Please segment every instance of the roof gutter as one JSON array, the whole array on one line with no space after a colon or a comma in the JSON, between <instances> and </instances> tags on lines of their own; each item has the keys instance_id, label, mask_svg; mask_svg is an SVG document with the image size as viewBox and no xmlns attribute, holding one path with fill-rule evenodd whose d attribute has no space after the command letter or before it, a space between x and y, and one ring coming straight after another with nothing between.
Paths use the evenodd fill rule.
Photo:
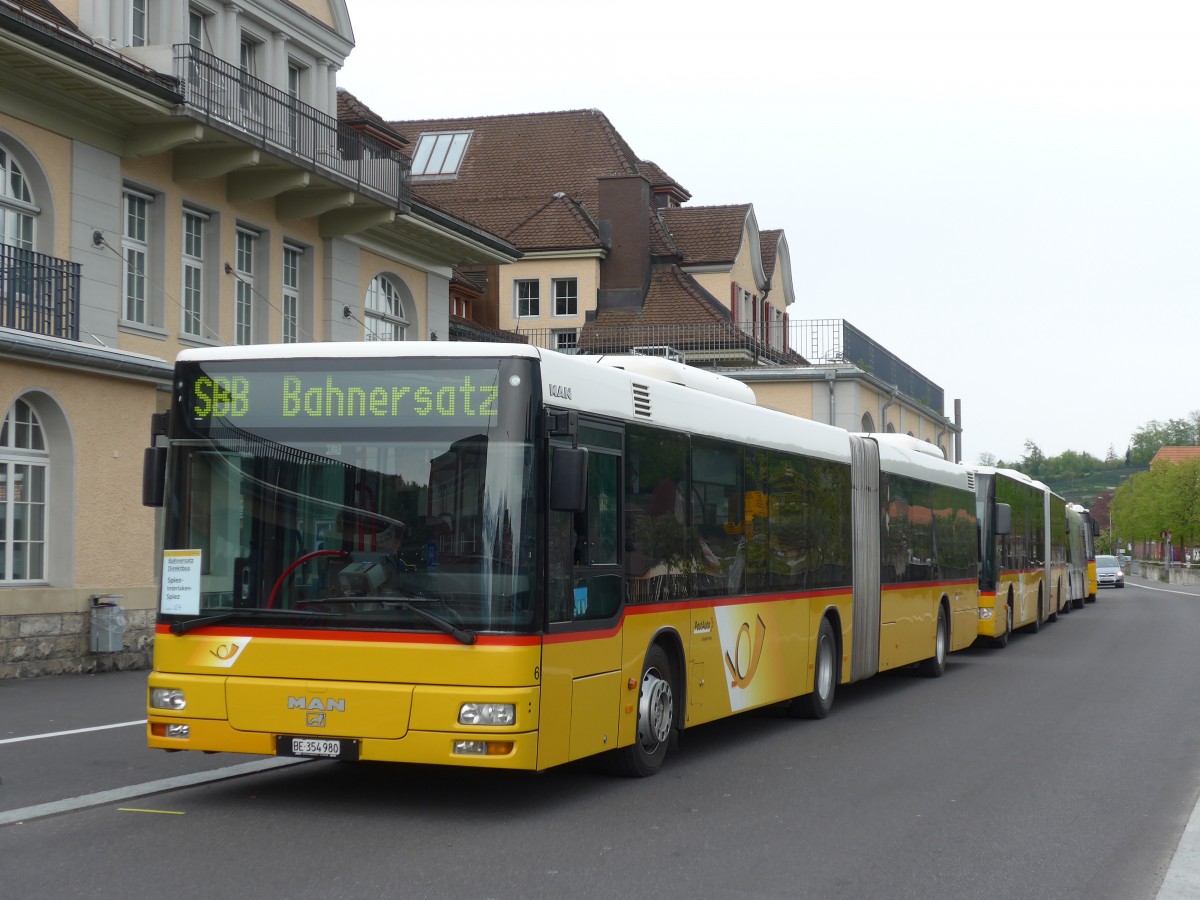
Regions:
<instances>
[{"instance_id":1,"label":"roof gutter","mask_svg":"<svg viewBox=\"0 0 1200 900\"><path fill-rule=\"evenodd\" d=\"M170 362L154 357L101 347L92 347L71 341L0 328L0 357L25 361L61 368L92 372L139 381L167 385L171 382L173 367Z\"/></svg>"},{"instance_id":2,"label":"roof gutter","mask_svg":"<svg viewBox=\"0 0 1200 900\"><path fill-rule=\"evenodd\" d=\"M184 102L176 80L132 61L109 49L97 44L83 34L71 31L4 2L0 7L0 29L24 39L37 46L60 54L68 60L85 65L91 69L173 104Z\"/></svg>"}]
</instances>

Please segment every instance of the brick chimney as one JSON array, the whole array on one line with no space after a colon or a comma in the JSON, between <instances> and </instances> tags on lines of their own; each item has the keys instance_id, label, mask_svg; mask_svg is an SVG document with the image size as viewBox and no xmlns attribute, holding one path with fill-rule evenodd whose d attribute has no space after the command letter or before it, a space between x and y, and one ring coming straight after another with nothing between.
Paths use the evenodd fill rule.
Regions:
<instances>
[{"instance_id":1,"label":"brick chimney","mask_svg":"<svg viewBox=\"0 0 1200 900\"><path fill-rule=\"evenodd\" d=\"M649 218L651 205L651 184L642 174L600 176L598 180L599 194L598 219L609 240L609 254L600 264L597 310L640 307L648 290L651 271L650 232Z\"/></svg>"}]
</instances>

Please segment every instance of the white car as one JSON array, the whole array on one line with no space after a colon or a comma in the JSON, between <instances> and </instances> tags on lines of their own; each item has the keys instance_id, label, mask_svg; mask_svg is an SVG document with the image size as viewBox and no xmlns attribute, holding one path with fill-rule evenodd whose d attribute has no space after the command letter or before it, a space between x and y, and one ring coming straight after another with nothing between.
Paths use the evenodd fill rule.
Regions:
<instances>
[{"instance_id":1,"label":"white car","mask_svg":"<svg viewBox=\"0 0 1200 900\"><path fill-rule=\"evenodd\" d=\"M1108 555L1096 555L1096 569L1098 584L1102 586L1124 588L1124 573L1116 556Z\"/></svg>"}]
</instances>

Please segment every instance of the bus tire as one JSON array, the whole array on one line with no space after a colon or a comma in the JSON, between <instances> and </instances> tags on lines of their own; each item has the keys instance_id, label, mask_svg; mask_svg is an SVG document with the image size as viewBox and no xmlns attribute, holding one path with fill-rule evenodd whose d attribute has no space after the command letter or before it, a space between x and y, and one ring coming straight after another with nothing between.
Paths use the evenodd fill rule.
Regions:
<instances>
[{"instance_id":1,"label":"bus tire","mask_svg":"<svg viewBox=\"0 0 1200 900\"><path fill-rule=\"evenodd\" d=\"M939 678L945 673L949 639L945 606L939 602L935 640L935 650L933 656L918 663L918 670L921 675L931 678Z\"/></svg>"},{"instance_id":2,"label":"bus tire","mask_svg":"<svg viewBox=\"0 0 1200 900\"><path fill-rule=\"evenodd\" d=\"M619 772L630 777L647 777L657 773L662 766L675 725L675 696L669 657L661 645L655 644L650 647L645 659L639 691L637 714L637 733L632 744L616 751L615 760Z\"/></svg>"},{"instance_id":3,"label":"bus tire","mask_svg":"<svg viewBox=\"0 0 1200 900\"><path fill-rule=\"evenodd\" d=\"M1013 600L1012 595L1010 593L1007 604L1004 604L1004 633L999 637L991 638L992 646L1002 650L1008 646L1008 636L1013 634Z\"/></svg>"},{"instance_id":4,"label":"bus tire","mask_svg":"<svg viewBox=\"0 0 1200 900\"><path fill-rule=\"evenodd\" d=\"M1041 592L1039 589L1038 604L1035 619L1025 627L1026 632L1030 634L1037 634L1041 628L1043 613L1043 601Z\"/></svg>"},{"instance_id":5,"label":"bus tire","mask_svg":"<svg viewBox=\"0 0 1200 900\"><path fill-rule=\"evenodd\" d=\"M813 691L800 697L793 699L788 709L790 715L797 718L814 719L824 719L832 709L838 678L838 651L836 635L828 617L824 617L819 628L814 656L814 680Z\"/></svg>"}]
</instances>

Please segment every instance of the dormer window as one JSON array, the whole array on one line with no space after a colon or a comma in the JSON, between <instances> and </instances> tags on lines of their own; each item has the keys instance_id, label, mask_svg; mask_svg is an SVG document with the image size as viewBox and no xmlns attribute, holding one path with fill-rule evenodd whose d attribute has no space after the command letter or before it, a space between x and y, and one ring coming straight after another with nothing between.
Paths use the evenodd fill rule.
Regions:
<instances>
[{"instance_id":1,"label":"dormer window","mask_svg":"<svg viewBox=\"0 0 1200 900\"><path fill-rule=\"evenodd\" d=\"M447 176L456 174L463 158L471 133L467 131L457 132L425 133L420 135L413 157L412 176Z\"/></svg>"}]
</instances>

